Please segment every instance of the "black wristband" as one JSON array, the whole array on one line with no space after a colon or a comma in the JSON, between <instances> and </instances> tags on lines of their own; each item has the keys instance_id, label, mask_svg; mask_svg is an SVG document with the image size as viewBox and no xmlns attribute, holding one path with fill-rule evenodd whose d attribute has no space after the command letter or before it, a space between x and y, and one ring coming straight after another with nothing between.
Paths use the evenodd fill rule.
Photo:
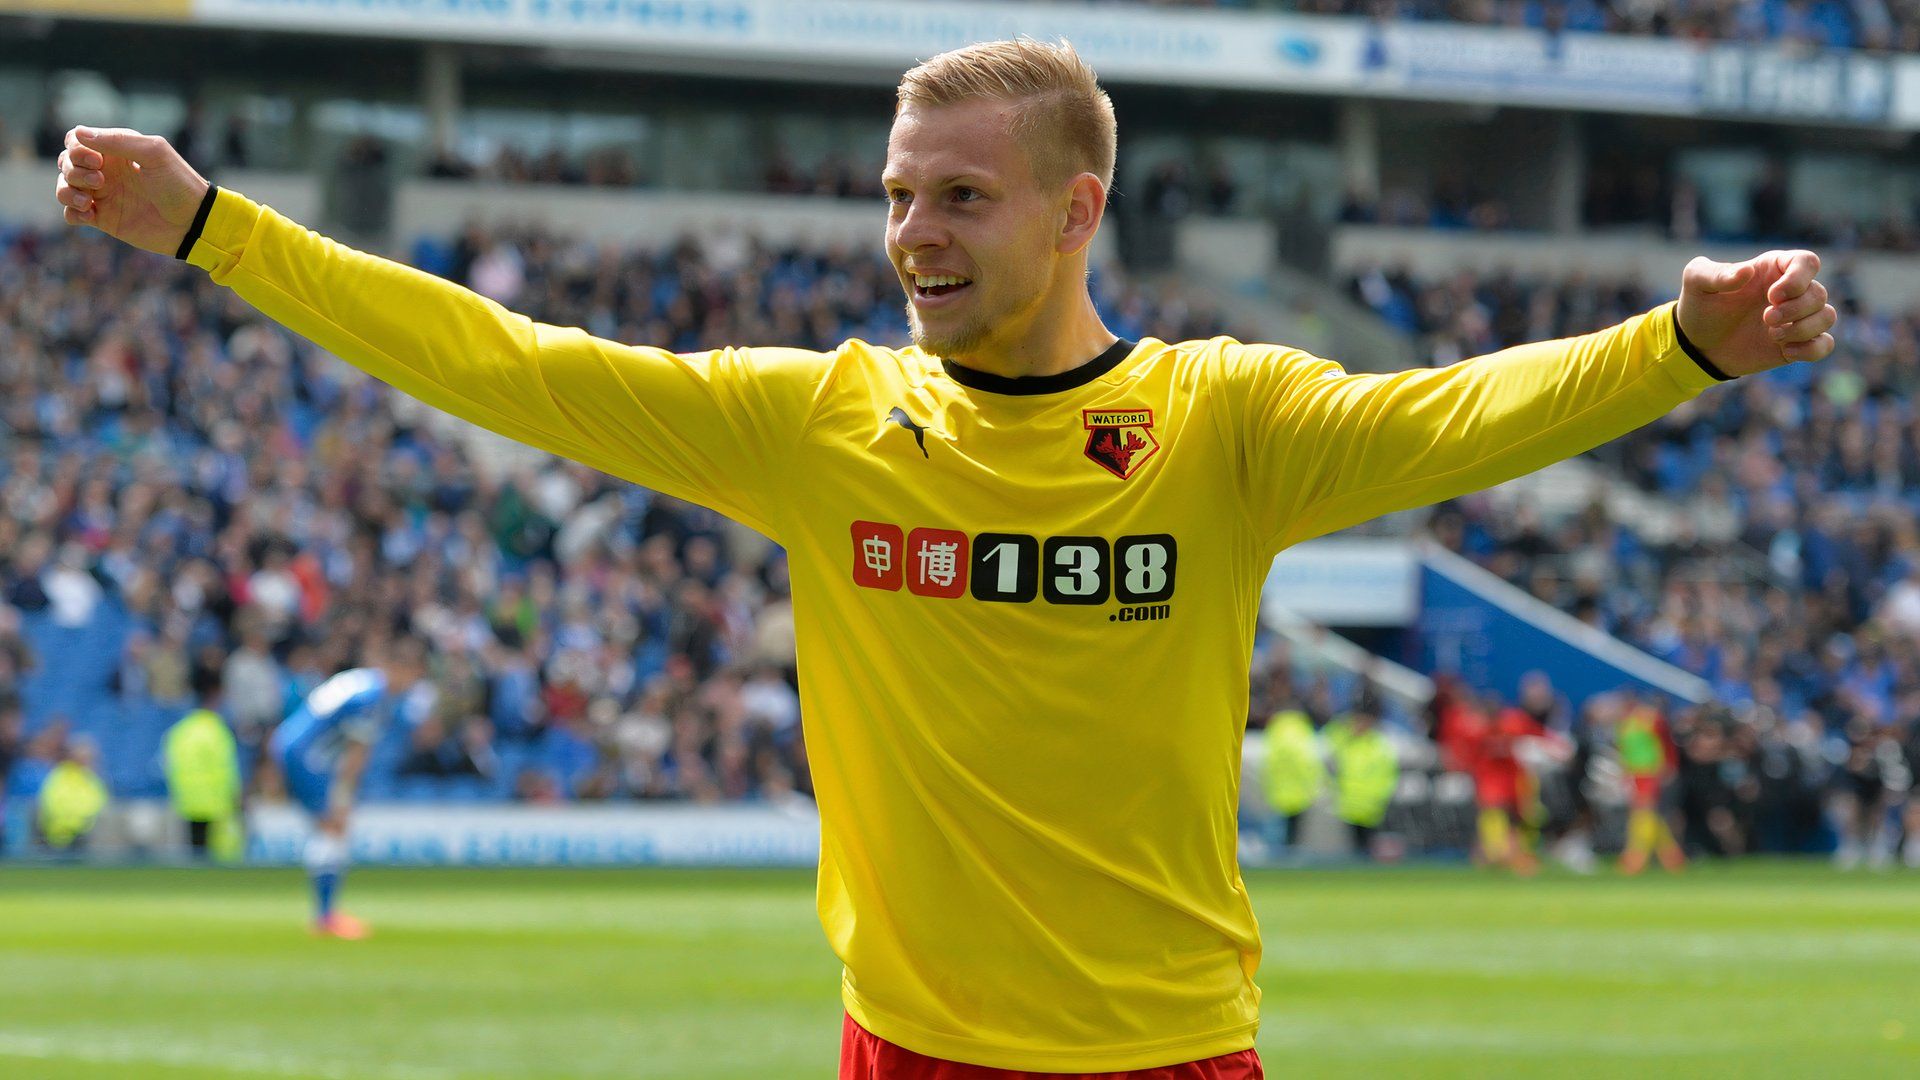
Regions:
<instances>
[{"instance_id":1,"label":"black wristband","mask_svg":"<svg viewBox=\"0 0 1920 1080\"><path fill-rule=\"evenodd\" d=\"M1732 380L1734 376L1729 375L1708 359L1704 354L1687 336L1681 327L1676 307L1674 315L1675 329L1677 342L1684 353L1712 378L1723 382Z\"/></svg>"},{"instance_id":2,"label":"black wristband","mask_svg":"<svg viewBox=\"0 0 1920 1080\"><path fill-rule=\"evenodd\" d=\"M201 235L214 203L218 190L217 185L210 184L191 224L175 256L177 260L186 261L192 248Z\"/></svg>"}]
</instances>

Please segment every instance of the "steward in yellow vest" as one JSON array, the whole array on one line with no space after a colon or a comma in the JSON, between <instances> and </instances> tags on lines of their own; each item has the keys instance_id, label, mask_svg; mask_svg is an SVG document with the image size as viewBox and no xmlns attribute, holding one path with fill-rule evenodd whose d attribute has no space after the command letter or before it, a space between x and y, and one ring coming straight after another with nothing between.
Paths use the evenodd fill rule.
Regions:
<instances>
[{"instance_id":1,"label":"steward in yellow vest","mask_svg":"<svg viewBox=\"0 0 1920 1080\"><path fill-rule=\"evenodd\" d=\"M241 782L235 739L224 719L215 711L222 690L220 669L197 664L193 674L195 692L201 707L189 713L167 730L163 747L163 762L169 793L175 810L187 824L194 857L207 858L210 846L222 849L212 852L224 862L237 860L235 846Z\"/></svg>"},{"instance_id":2,"label":"steward in yellow vest","mask_svg":"<svg viewBox=\"0 0 1920 1080\"><path fill-rule=\"evenodd\" d=\"M81 849L108 801L107 789L94 769L98 751L90 739L76 737L70 741L64 760L49 773L39 793L38 818L41 834L50 848L63 851Z\"/></svg>"},{"instance_id":3,"label":"steward in yellow vest","mask_svg":"<svg viewBox=\"0 0 1920 1080\"><path fill-rule=\"evenodd\" d=\"M1298 820L1319 798L1325 787L1326 769L1310 716L1297 709L1287 709L1273 715L1266 728L1266 756L1264 775L1267 800L1279 819L1269 838L1275 848L1298 843Z\"/></svg>"},{"instance_id":4,"label":"steward in yellow vest","mask_svg":"<svg viewBox=\"0 0 1920 1080\"><path fill-rule=\"evenodd\" d=\"M1389 739L1379 730L1376 707L1364 698L1351 713L1329 724L1324 735L1331 751L1336 787L1336 812L1352 829L1358 854L1370 857L1372 833L1384 819L1398 782L1398 758Z\"/></svg>"}]
</instances>

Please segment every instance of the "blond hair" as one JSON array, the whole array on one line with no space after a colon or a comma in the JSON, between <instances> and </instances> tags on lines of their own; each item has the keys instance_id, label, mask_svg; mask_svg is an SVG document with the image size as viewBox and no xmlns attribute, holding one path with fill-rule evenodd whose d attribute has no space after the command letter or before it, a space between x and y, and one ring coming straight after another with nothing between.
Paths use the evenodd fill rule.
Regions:
<instances>
[{"instance_id":1,"label":"blond hair","mask_svg":"<svg viewBox=\"0 0 1920 1080\"><path fill-rule=\"evenodd\" d=\"M1113 106L1091 69L1065 40L1053 44L1023 36L1014 40L979 43L933 56L905 73L898 87L898 107L909 105L943 106L974 99L1001 99L1016 104L1009 132L1027 148L1037 180L1057 184L1083 172L1093 173L1110 189L1118 138Z\"/></svg>"}]
</instances>

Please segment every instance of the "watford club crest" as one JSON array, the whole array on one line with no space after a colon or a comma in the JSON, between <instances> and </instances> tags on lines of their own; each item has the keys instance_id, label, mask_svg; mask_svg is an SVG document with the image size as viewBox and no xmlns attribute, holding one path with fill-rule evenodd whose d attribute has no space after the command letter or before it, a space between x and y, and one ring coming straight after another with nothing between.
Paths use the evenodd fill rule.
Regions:
<instances>
[{"instance_id":1,"label":"watford club crest","mask_svg":"<svg viewBox=\"0 0 1920 1080\"><path fill-rule=\"evenodd\" d=\"M1151 409L1129 410L1083 410L1084 425L1089 434L1085 450L1086 456L1121 479L1128 479L1160 446L1151 431L1152 423Z\"/></svg>"}]
</instances>

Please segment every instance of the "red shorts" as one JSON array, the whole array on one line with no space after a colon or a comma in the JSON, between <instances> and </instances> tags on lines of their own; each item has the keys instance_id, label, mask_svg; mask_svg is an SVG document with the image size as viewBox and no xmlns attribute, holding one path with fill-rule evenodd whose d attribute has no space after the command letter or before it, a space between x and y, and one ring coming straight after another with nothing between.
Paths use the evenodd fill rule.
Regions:
<instances>
[{"instance_id":1,"label":"red shorts","mask_svg":"<svg viewBox=\"0 0 1920 1080\"><path fill-rule=\"evenodd\" d=\"M878 1037L847 1016L844 1021L839 1080L1050 1080L1072 1078L1079 1080L1263 1080L1264 1072L1255 1051L1251 1049L1193 1062L1121 1072L1060 1074L1015 1071L932 1058L907 1050Z\"/></svg>"},{"instance_id":2,"label":"red shorts","mask_svg":"<svg viewBox=\"0 0 1920 1080\"><path fill-rule=\"evenodd\" d=\"M1635 809L1649 809L1658 807L1661 794L1661 780L1659 776L1641 775L1632 775L1631 806Z\"/></svg>"}]
</instances>

